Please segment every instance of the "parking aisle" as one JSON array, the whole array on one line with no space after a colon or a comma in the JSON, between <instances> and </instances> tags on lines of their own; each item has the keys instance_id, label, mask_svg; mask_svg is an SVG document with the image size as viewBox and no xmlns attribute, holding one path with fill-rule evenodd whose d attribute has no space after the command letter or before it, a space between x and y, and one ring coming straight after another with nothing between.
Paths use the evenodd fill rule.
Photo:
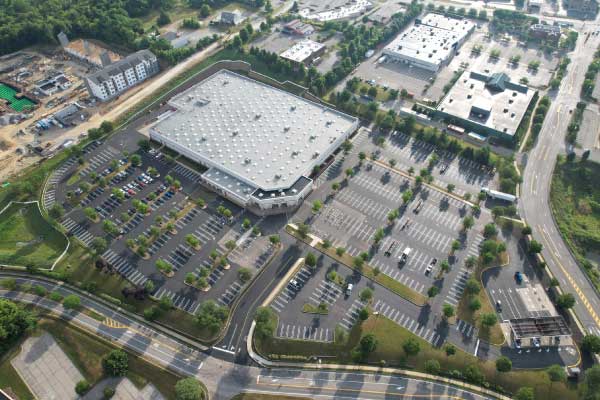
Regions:
<instances>
[{"instance_id":1,"label":"parking aisle","mask_svg":"<svg viewBox=\"0 0 600 400\"><path fill-rule=\"evenodd\" d=\"M444 340L442 338L435 330L424 325L419 324L419 322L395 308L381 301L377 300L373 306L373 310L401 326L430 343L435 347L438 347L442 345Z\"/></svg>"},{"instance_id":2,"label":"parking aisle","mask_svg":"<svg viewBox=\"0 0 600 400\"><path fill-rule=\"evenodd\" d=\"M89 247L95 238L88 230L74 221L68 217L66 217L61 221L61 225L63 225L67 231L73 234L73 235L87 246Z\"/></svg>"},{"instance_id":3,"label":"parking aisle","mask_svg":"<svg viewBox=\"0 0 600 400\"><path fill-rule=\"evenodd\" d=\"M281 338L301 340L308 340L320 342L334 342L334 330L332 329L313 326L299 325L280 323L275 336Z\"/></svg>"},{"instance_id":4,"label":"parking aisle","mask_svg":"<svg viewBox=\"0 0 600 400\"><path fill-rule=\"evenodd\" d=\"M153 296L158 299L162 299L163 297L167 297L171 299L173 306L186 312L194 314L199 306L199 302L190 297L182 295L179 295L170 290L163 288L158 288Z\"/></svg>"}]
</instances>

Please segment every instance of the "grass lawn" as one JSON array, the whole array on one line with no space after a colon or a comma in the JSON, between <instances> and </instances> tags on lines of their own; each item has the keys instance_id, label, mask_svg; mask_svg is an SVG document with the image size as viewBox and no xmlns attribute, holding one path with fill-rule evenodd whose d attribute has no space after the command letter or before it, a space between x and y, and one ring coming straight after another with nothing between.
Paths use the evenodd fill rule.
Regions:
<instances>
[{"instance_id":1,"label":"grass lawn","mask_svg":"<svg viewBox=\"0 0 600 400\"><path fill-rule=\"evenodd\" d=\"M42 319L39 324L39 329L49 332L88 381L93 384L103 379L103 371L101 365L102 358L115 348L115 347L88 334L62 321L51 319ZM181 378L171 372L150 364L136 355L129 353L129 371L127 376L139 389L143 388L146 384L151 383L167 398L175 398L174 385Z\"/></svg>"},{"instance_id":2,"label":"grass lawn","mask_svg":"<svg viewBox=\"0 0 600 400\"><path fill-rule=\"evenodd\" d=\"M11 365L10 361L14 356L18 354L22 340L15 344L12 348L0 357L0 389L6 390L9 388L14 394L18 396L20 400L33 400L34 398L27 386L22 380L16 371Z\"/></svg>"},{"instance_id":3,"label":"grass lawn","mask_svg":"<svg viewBox=\"0 0 600 400\"><path fill-rule=\"evenodd\" d=\"M542 398L549 395L548 390L550 383L548 376L544 371L536 370L513 371L505 374L497 374L494 363L489 361L485 362L467 353L457 350L456 355L446 356L444 349L433 348L430 344L387 318L372 316L361 325L356 325L344 341L337 343L330 344L297 340L270 339L263 342L255 342L257 350L265 355L278 354L282 356L272 358L287 360L302 360L312 355L317 354L321 355L324 363L329 362L352 363L351 350L356 346L363 335L370 333L374 334L378 341L376 350L370 354L367 363L378 366L381 360L385 360L386 366L403 368L423 371L426 360L434 359L438 360L444 372L455 370L463 370L467 365L476 364L485 376L487 381L497 383L506 390L513 393L523 386L533 387L536 391L536 398ZM577 388L556 383L552 387L552 398L567 400L577 398ZM416 356L408 357L401 346L409 337L419 341L420 351Z\"/></svg>"},{"instance_id":4,"label":"grass lawn","mask_svg":"<svg viewBox=\"0 0 600 400\"><path fill-rule=\"evenodd\" d=\"M597 288L600 289L600 274L597 267L593 267L585 258L586 252L594 250L599 253L600 245L600 187L597 182L600 175L600 164L587 161L583 162L578 161L571 163L561 159L557 164L553 174L550 197L553 214L563 238L570 248L575 254L579 262L584 265L586 271Z\"/></svg>"},{"instance_id":5,"label":"grass lawn","mask_svg":"<svg viewBox=\"0 0 600 400\"><path fill-rule=\"evenodd\" d=\"M31 264L43 268L50 267L67 246L67 240L61 233L57 231L42 217L36 204L12 204L0 217L0 263L25 266Z\"/></svg>"},{"instance_id":6,"label":"grass lawn","mask_svg":"<svg viewBox=\"0 0 600 400\"><path fill-rule=\"evenodd\" d=\"M477 278L480 284L481 288L478 294L471 296L464 292L456 309L456 317L477 326L479 330L479 337L493 344L500 345L504 343L505 338L498 322L492 328L483 327L479 320L480 315L487 313L496 313L495 308L488 296L483 284L481 281L482 267L477 267L472 276ZM470 309L469 305L472 298L477 298L481 304L481 308L475 312Z\"/></svg>"}]
</instances>

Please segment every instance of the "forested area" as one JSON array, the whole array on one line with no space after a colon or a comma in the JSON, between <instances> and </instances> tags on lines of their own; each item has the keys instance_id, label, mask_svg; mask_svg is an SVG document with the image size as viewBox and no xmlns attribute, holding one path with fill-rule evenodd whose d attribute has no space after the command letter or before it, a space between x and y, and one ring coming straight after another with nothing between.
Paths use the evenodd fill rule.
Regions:
<instances>
[{"instance_id":1,"label":"forested area","mask_svg":"<svg viewBox=\"0 0 600 400\"><path fill-rule=\"evenodd\" d=\"M71 38L81 37L98 39L110 44L120 45L133 49L140 48L138 41L144 32L142 24L138 18L146 16L153 11L169 12L175 5L175 0L0 0L0 55L13 52L35 44L55 43L57 34L62 30ZM201 9L205 5L215 8L228 4L232 0L187 0L190 7ZM244 0L240 2L253 6L262 6L265 0Z\"/></svg>"}]
</instances>

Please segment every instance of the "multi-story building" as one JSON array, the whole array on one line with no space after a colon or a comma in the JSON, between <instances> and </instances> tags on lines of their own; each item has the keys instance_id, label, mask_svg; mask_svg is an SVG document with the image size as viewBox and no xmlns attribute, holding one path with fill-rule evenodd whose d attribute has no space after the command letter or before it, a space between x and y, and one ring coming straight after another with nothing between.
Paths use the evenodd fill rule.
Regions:
<instances>
[{"instance_id":1,"label":"multi-story building","mask_svg":"<svg viewBox=\"0 0 600 400\"><path fill-rule=\"evenodd\" d=\"M90 94L102 101L107 101L159 72L159 64L155 55L148 50L140 50L115 63L109 65L101 70L91 74L85 78L86 85Z\"/></svg>"},{"instance_id":2,"label":"multi-story building","mask_svg":"<svg viewBox=\"0 0 600 400\"><path fill-rule=\"evenodd\" d=\"M324 163L333 153L358 127L358 119L326 106L227 70L221 70L174 97L168 102L175 110L164 115L150 129L150 138L181 154L208 169L201 176L202 182L212 190L235 203L259 215L283 213L292 211L297 208L311 191L314 183L310 177L315 167Z\"/></svg>"},{"instance_id":3,"label":"multi-story building","mask_svg":"<svg viewBox=\"0 0 600 400\"><path fill-rule=\"evenodd\" d=\"M324 44L307 39L305 39L295 44L290 48L280 54L281 57L288 60L297 65L303 64L308 65L314 60L324 54L326 47Z\"/></svg>"}]
</instances>

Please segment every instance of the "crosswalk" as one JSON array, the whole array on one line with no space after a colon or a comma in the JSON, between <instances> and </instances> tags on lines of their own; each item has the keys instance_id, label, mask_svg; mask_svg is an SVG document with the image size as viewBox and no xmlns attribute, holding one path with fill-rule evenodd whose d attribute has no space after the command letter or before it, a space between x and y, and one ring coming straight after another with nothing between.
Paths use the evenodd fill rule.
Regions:
<instances>
[{"instance_id":1,"label":"crosswalk","mask_svg":"<svg viewBox=\"0 0 600 400\"><path fill-rule=\"evenodd\" d=\"M95 238L89 231L70 218L66 217L61 221L61 225L63 225L67 230L67 231L71 233L78 239L87 246L90 246L92 242Z\"/></svg>"},{"instance_id":2,"label":"crosswalk","mask_svg":"<svg viewBox=\"0 0 600 400\"><path fill-rule=\"evenodd\" d=\"M117 150L111 147L105 147L104 149L90 158L87 162L87 166L79 172L80 176L85 177L93 171L98 169L101 165L107 164L118 157L119 153Z\"/></svg>"},{"instance_id":3,"label":"crosswalk","mask_svg":"<svg viewBox=\"0 0 600 400\"><path fill-rule=\"evenodd\" d=\"M401 326L430 343L435 347L438 347L442 345L444 340L434 329L430 328L405 314L400 310L395 308L384 302L377 300L373 306L373 310Z\"/></svg>"},{"instance_id":4,"label":"crosswalk","mask_svg":"<svg viewBox=\"0 0 600 400\"><path fill-rule=\"evenodd\" d=\"M178 163L176 163L172 170L181 176L193 182L197 183L201 182L201 174L182 164Z\"/></svg>"},{"instance_id":5,"label":"crosswalk","mask_svg":"<svg viewBox=\"0 0 600 400\"><path fill-rule=\"evenodd\" d=\"M182 310L189 313L194 314L196 313L199 306L200 302L191 298L187 296L177 294L169 289L162 287L157 290L153 296L159 300L165 297L170 298L174 307Z\"/></svg>"},{"instance_id":6,"label":"crosswalk","mask_svg":"<svg viewBox=\"0 0 600 400\"><path fill-rule=\"evenodd\" d=\"M125 259L116 253L112 249L108 249L102 254L102 258L107 262L112 265L114 269L126 279L135 285L141 286L145 284L148 279L144 274L140 272L130 263Z\"/></svg>"}]
</instances>

